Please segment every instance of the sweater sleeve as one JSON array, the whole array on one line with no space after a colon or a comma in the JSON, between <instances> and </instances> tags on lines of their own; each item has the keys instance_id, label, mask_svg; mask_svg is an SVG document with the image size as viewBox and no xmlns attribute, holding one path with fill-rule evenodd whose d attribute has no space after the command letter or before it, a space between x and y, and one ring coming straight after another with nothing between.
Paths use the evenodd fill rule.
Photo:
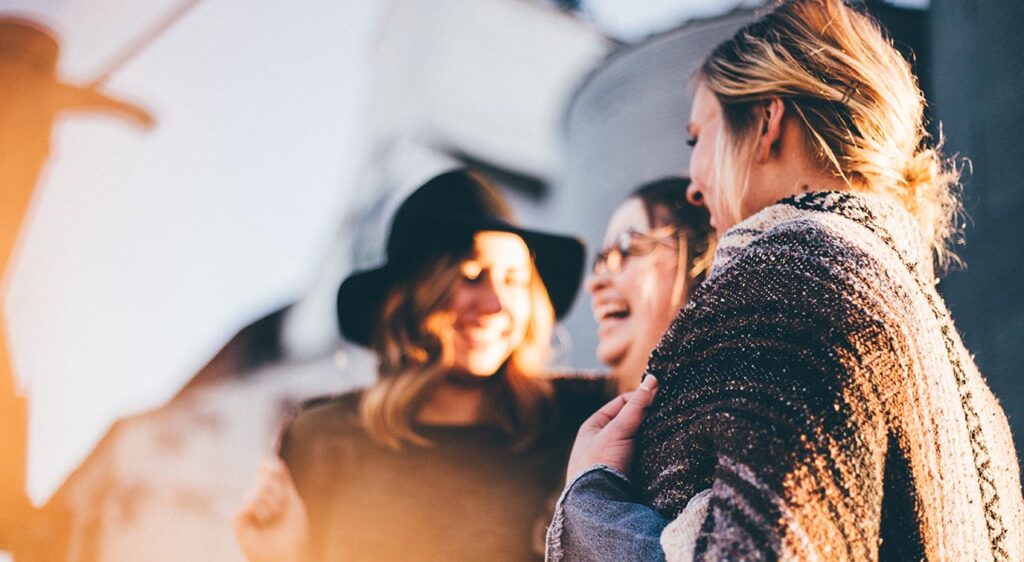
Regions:
<instances>
[{"instance_id":1,"label":"sweater sleeve","mask_svg":"<svg viewBox=\"0 0 1024 562\"><path fill-rule=\"evenodd\" d=\"M757 241L696 293L693 300L675 321L653 354L648 371L662 380L657 399L638 436L638 476L647 500L666 517L676 517L696 494L708 488L707 511L691 549L695 560L858 559L875 559L887 435L883 406L886 390L873 375L892 350L887 328L865 303L866 294L854 275L837 276L836 271L869 266L854 250L832 253L814 250L830 246L821 233L797 230L776 233Z\"/></svg>"},{"instance_id":2,"label":"sweater sleeve","mask_svg":"<svg viewBox=\"0 0 1024 562\"><path fill-rule=\"evenodd\" d=\"M354 424L352 420L358 403L358 394L330 398L316 399L305 404L282 432L279 442L279 455L286 464L305 507L309 520L310 535L302 556L304 562L337 559L329 550L328 529L324 523L329 520L329 512L338 502L338 488L335 481L342 478L345 465L352 458L348 436L353 432Z\"/></svg>"},{"instance_id":3,"label":"sweater sleeve","mask_svg":"<svg viewBox=\"0 0 1024 562\"><path fill-rule=\"evenodd\" d=\"M337 446L351 430L351 421L358 399L357 395L345 395L339 397L314 399L302 405L298 412L284 428L279 439L278 455L285 462L300 495L308 506L328 493L331 488L330 482L325 480L324 475L331 473L324 468L342 466L345 460L337 457L344 448Z\"/></svg>"},{"instance_id":4,"label":"sweater sleeve","mask_svg":"<svg viewBox=\"0 0 1024 562\"><path fill-rule=\"evenodd\" d=\"M591 562L633 560L640 562L664 562L664 557L658 538L668 522L651 508L636 502L628 477L616 470L604 465L595 465L578 476L567 485L557 503L553 519L547 533L546 562Z\"/></svg>"}]
</instances>

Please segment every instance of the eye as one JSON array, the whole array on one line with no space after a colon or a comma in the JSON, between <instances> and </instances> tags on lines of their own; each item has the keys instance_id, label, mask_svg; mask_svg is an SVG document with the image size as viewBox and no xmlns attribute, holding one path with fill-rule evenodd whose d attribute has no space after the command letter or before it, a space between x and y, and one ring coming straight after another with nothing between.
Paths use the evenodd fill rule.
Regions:
<instances>
[{"instance_id":1,"label":"eye","mask_svg":"<svg viewBox=\"0 0 1024 562\"><path fill-rule=\"evenodd\" d=\"M466 281L473 282L477 281L481 276L483 270L480 264L474 261L467 261L462 264L461 270L463 277Z\"/></svg>"},{"instance_id":2,"label":"eye","mask_svg":"<svg viewBox=\"0 0 1024 562\"><path fill-rule=\"evenodd\" d=\"M631 255L634 244L633 233L625 233L618 241L616 249L618 250L621 255L627 256Z\"/></svg>"}]
</instances>

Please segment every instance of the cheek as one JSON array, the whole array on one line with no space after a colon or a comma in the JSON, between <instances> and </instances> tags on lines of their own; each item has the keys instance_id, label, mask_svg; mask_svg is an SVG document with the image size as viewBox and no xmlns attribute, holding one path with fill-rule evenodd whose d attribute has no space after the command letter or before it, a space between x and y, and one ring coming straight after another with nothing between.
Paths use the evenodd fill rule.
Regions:
<instances>
[{"instance_id":1,"label":"cheek","mask_svg":"<svg viewBox=\"0 0 1024 562\"><path fill-rule=\"evenodd\" d=\"M630 260L619 274L612 277L612 283L620 295L627 300L632 308L634 302L637 302L642 294L646 290L645 273L646 267L642 264L637 262L641 259L646 259L643 256L630 258Z\"/></svg>"},{"instance_id":2,"label":"cheek","mask_svg":"<svg viewBox=\"0 0 1024 562\"><path fill-rule=\"evenodd\" d=\"M710 161L706 161L702 167L700 174L704 197L706 202L709 206L719 199L719 189L714 177L712 166Z\"/></svg>"},{"instance_id":3,"label":"cheek","mask_svg":"<svg viewBox=\"0 0 1024 562\"><path fill-rule=\"evenodd\" d=\"M673 280L668 271L670 266L657 260L650 256L650 261L645 266L641 274L637 276L637 284L639 288L637 294L641 301L645 321L649 320L651 316L661 309L663 304L671 293Z\"/></svg>"},{"instance_id":4,"label":"cheek","mask_svg":"<svg viewBox=\"0 0 1024 562\"><path fill-rule=\"evenodd\" d=\"M710 144L715 140L711 138L703 139L695 146L691 155L690 168L690 173L692 177L697 179L707 187L707 183L710 179L710 174L712 166L712 155L709 149Z\"/></svg>"},{"instance_id":5,"label":"cheek","mask_svg":"<svg viewBox=\"0 0 1024 562\"><path fill-rule=\"evenodd\" d=\"M528 291L516 291L507 295L502 301L502 306L510 321L509 338L508 342L513 349L519 345L523 340L528 329L532 313L532 307Z\"/></svg>"},{"instance_id":6,"label":"cheek","mask_svg":"<svg viewBox=\"0 0 1024 562\"><path fill-rule=\"evenodd\" d=\"M469 307L468 303L472 300L468 290L462 287L460 283L441 306L441 311L459 317L463 316Z\"/></svg>"},{"instance_id":7,"label":"cheek","mask_svg":"<svg viewBox=\"0 0 1024 562\"><path fill-rule=\"evenodd\" d=\"M672 296L676 281L676 269L674 263L667 263L668 257L664 262L653 265L648 271L647 288L644 302L645 320L648 324L656 326L664 323L665 319L673 317L675 312L672 300Z\"/></svg>"},{"instance_id":8,"label":"cheek","mask_svg":"<svg viewBox=\"0 0 1024 562\"><path fill-rule=\"evenodd\" d=\"M512 310L513 335L516 345L521 342L528 328L532 312L531 304L528 295L524 295L517 299Z\"/></svg>"}]
</instances>

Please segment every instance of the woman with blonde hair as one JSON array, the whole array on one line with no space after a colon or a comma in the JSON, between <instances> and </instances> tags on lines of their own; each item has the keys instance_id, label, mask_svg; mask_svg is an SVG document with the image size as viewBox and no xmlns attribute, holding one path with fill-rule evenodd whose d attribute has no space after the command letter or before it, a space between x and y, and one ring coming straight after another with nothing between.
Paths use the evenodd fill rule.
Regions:
<instances>
[{"instance_id":1,"label":"woman with blonde hair","mask_svg":"<svg viewBox=\"0 0 1024 562\"><path fill-rule=\"evenodd\" d=\"M579 423L606 399L601 381L545 377L553 324L572 304L582 275L583 247L576 239L522 229L512 221L510 210L494 189L475 173L460 170L440 175L413 192L397 210L388 240L386 265L349 276L338 290L338 319L345 338L372 348L379 356L379 380L367 390L307 404L283 434L279 459L261 467L255 494L236 518L235 529L241 547L249 560L539 560L544 523L551 512L547 500L560 484L569 447Z\"/></svg>"},{"instance_id":2,"label":"woman with blonde hair","mask_svg":"<svg viewBox=\"0 0 1024 562\"><path fill-rule=\"evenodd\" d=\"M709 279L695 293L653 353L640 391L611 402L585 423L574 446L565 489L549 532L549 560L669 559L678 560L1024 560L1024 512L1018 464L1006 417L964 346L936 287L937 271L952 258L947 246L955 231L957 174L924 131L924 99L909 66L870 16L838 0L787 0L716 48L700 67L688 129L692 138L690 199L706 206L721 236Z\"/></svg>"}]
</instances>

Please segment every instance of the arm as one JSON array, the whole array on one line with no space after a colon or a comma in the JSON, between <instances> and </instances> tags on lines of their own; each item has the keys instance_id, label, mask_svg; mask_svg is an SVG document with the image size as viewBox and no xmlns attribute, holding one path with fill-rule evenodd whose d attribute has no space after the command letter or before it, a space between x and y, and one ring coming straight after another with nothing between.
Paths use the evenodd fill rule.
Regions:
<instances>
[{"instance_id":1,"label":"arm","mask_svg":"<svg viewBox=\"0 0 1024 562\"><path fill-rule=\"evenodd\" d=\"M548 532L546 558L549 562L567 562L582 561L593 562L630 560L645 561L664 561L664 556L658 540L668 521L651 508L637 502L633 495L632 484L624 474L606 465L595 465L578 476L567 486L558 502L552 523Z\"/></svg>"},{"instance_id":2,"label":"arm","mask_svg":"<svg viewBox=\"0 0 1024 562\"><path fill-rule=\"evenodd\" d=\"M301 562L314 559L310 551L311 541L310 515L299 484L309 482L309 471L315 471L315 460L311 451L311 437L303 428L307 425L299 410L282 428L279 434L278 454L260 462L253 487L247 499L232 521L237 542L248 562Z\"/></svg>"},{"instance_id":3,"label":"arm","mask_svg":"<svg viewBox=\"0 0 1024 562\"><path fill-rule=\"evenodd\" d=\"M571 454L567 470L568 485L557 503L553 520L548 532L546 557L550 561L590 561L644 560L659 561L664 559L658 541L666 522L656 511L637 502L633 496L632 485L623 472L630 465L634 446L633 436L656 392L657 380L648 376L635 393L618 396L596 412L581 427Z\"/></svg>"}]
</instances>

